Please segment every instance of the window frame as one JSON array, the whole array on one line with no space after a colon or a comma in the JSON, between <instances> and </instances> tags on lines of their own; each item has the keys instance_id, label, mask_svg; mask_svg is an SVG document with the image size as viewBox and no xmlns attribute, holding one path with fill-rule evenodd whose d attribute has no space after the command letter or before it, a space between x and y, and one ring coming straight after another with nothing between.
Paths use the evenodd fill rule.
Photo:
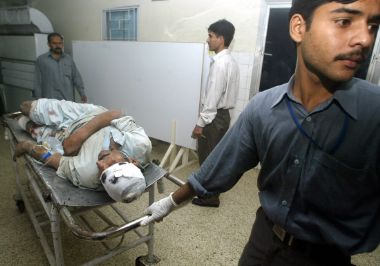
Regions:
<instances>
[{"instance_id":1,"label":"window frame","mask_svg":"<svg viewBox=\"0 0 380 266\"><path fill-rule=\"evenodd\" d=\"M104 9L102 13L102 40L109 41L138 41L139 37L139 6L133 5L135 6L128 6L118 7L114 8ZM131 10L135 10L135 19L134 24L135 22L135 34L134 39L112 39L112 35L109 39L108 31L109 29L107 23L108 23L107 19L107 15L113 12L128 11L128 12Z\"/></svg>"}]
</instances>

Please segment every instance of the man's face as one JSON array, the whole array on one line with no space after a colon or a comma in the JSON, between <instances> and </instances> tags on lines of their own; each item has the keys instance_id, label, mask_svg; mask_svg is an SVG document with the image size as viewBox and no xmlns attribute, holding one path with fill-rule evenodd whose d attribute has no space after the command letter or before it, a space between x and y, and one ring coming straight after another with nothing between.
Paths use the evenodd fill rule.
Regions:
<instances>
[{"instance_id":1,"label":"man's face","mask_svg":"<svg viewBox=\"0 0 380 266\"><path fill-rule=\"evenodd\" d=\"M103 150L99 153L98 157L98 161L96 163L98 168L100 172L100 174L106 169L112 165L119 162L125 162L126 160L121 152L117 150L111 150L113 151L107 150Z\"/></svg>"},{"instance_id":2,"label":"man's face","mask_svg":"<svg viewBox=\"0 0 380 266\"><path fill-rule=\"evenodd\" d=\"M52 53L58 54L62 54L63 50L63 41L59 36L55 36L51 38L49 43L48 44Z\"/></svg>"},{"instance_id":3,"label":"man's face","mask_svg":"<svg viewBox=\"0 0 380 266\"><path fill-rule=\"evenodd\" d=\"M217 53L224 49L224 39L222 36L218 36L213 32L209 31L208 34L207 42L209 47L209 50L214 52Z\"/></svg>"},{"instance_id":4,"label":"man's face","mask_svg":"<svg viewBox=\"0 0 380 266\"><path fill-rule=\"evenodd\" d=\"M309 30L305 32L302 38L298 56L301 57L301 61L307 69L319 77L335 82L342 82L351 79L368 55L374 43L380 19L380 0L360 0L349 4L342 4L335 2L331 2L318 7L315 11Z\"/></svg>"}]
</instances>

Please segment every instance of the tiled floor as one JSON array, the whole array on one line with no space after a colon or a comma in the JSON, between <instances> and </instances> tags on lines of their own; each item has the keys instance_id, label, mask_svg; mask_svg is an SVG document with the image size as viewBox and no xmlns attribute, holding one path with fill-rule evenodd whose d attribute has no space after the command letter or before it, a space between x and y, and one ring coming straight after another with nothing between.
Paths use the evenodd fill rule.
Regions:
<instances>
[{"instance_id":1,"label":"tiled floor","mask_svg":"<svg viewBox=\"0 0 380 266\"><path fill-rule=\"evenodd\" d=\"M248 238L258 204L256 185L257 170L251 170L245 174L237 185L230 191L221 195L221 208L206 208L196 207L190 204L174 212L155 227L155 253L161 260L157 265L173 265L177 266L202 265L237 265L240 254ZM4 140L3 129L0 126L0 176L1 180L0 193L0 265L49 265L30 221L25 213L18 212L13 197L16 191L15 181L10 161L8 142ZM62 228L64 257L66 265L77 265L83 263L103 251L103 246L99 243L79 240L69 232L65 226ZM102 265L134 265L135 258L146 254L147 248L142 245L128 252L118 255ZM353 262L358 265L380 265L380 247L375 252L354 257ZM132 216L140 216L146 205L147 199L147 192L137 202L119 206ZM154 140L153 153L153 159L161 159L168 145ZM185 181L187 175L198 167L196 163L173 174ZM162 198L177 188L175 184L165 181L165 194L156 194L158 198ZM127 234L127 238L135 236Z\"/></svg>"}]
</instances>

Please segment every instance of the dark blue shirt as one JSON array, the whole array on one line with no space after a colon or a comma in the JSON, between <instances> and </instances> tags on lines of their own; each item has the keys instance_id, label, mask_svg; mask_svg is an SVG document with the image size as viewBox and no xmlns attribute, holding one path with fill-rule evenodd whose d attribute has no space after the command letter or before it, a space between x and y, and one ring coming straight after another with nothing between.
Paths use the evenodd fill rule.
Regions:
<instances>
[{"instance_id":1,"label":"dark blue shirt","mask_svg":"<svg viewBox=\"0 0 380 266\"><path fill-rule=\"evenodd\" d=\"M352 254L371 251L376 248L380 240L380 88L366 81L354 79L344 84L334 93L333 97L309 112L291 94L293 79L289 83L261 92L254 96L237 121L202 165L199 171L189 176L189 182L199 195L219 193L230 189L240 178L244 172L254 167L260 162L261 168L258 178L259 198L264 211L273 222L280 225L298 238L317 243L328 243L338 245L343 251ZM303 135L292 118L287 106L288 100L298 122L315 143ZM335 152L330 151L337 145Z\"/></svg>"}]
</instances>

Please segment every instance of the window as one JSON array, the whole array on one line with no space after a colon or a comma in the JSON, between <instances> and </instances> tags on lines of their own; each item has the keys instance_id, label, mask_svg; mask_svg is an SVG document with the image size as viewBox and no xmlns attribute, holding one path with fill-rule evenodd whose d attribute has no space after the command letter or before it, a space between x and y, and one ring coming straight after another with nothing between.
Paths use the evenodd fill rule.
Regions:
<instances>
[{"instance_id":1,"label":"window","mask_svg":"<svg viewBox=\"0 0 380 266\"><path fill-rule=\"evenodd\" d=\"M108 40L120 40L137 41L137 13L138 9L136 6L131 8L121 8L109 10L104 10L104 32L103 39Z\"/></svg>"}]
</instances>

